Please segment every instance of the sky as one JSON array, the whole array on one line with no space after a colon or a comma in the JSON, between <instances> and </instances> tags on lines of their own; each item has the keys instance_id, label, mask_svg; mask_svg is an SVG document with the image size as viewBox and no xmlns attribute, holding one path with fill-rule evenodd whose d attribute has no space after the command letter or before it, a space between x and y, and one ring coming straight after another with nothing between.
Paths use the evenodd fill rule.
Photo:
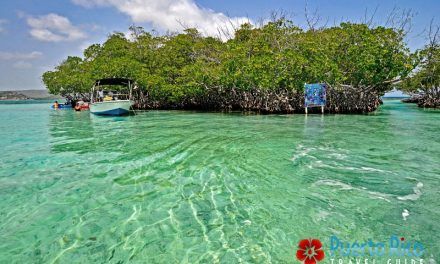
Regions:
<instances>
[{"instance_id":1,"label":"sky","mask_svg":"<svg viewBox=\"0 0 440 264\"><path fill-rule=\"evenodd\" d=\"M440 0L352 0L277 0L267 1L259 0L247 1L225 0L103 0L2 0L0 4L0 90L17 90L44 89L41 79L42 73L53 68L69 55L82 56L82 50L93 43L102 43L110 33L116 31L126 33L130 25L142 26L148 30L154 30L160 33L181 31L185 27L198 27L203 34L217 36L219 27L230 27L246 22L256 24L269 18L272 12L283 12L298 25L306 27L305 10L310 14L316 11L321 19L320 24L330 26L346 21L360 22L374 14L373 24L380 25L386 23L389 13L399 14L410 11L413 17L407 40L408 46L413 50L423 47L427 36L427 29L432 19L436 25L440 24Z\"/></svg>"}]
</instances>

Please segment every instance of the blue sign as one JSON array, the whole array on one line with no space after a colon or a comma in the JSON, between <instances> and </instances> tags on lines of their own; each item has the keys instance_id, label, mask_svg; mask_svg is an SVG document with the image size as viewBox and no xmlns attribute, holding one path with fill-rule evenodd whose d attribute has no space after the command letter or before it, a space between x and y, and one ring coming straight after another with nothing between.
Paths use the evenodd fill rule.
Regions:
<instances>
[{"instance_id":1,"label":"blue sign","mask_svg":"<svg viewBox=\"0 0 440 264\"><path fill-rule=\"evenodd\" d=\"M315 83L317 84L305 84L305 107L321 106L325 106L326 104L326 93L327 85L325 84Z\"/></svg>"}]
</instances>

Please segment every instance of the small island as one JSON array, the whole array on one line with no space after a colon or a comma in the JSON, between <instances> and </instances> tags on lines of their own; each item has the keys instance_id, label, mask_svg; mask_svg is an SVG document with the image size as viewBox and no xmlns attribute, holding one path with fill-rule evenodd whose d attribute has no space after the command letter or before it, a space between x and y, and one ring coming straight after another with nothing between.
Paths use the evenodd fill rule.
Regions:
<instances>
[{"instance_id":1,"label":"small island","mask_svg":"<svg viewBox=\"0 0 440 264\"><path fill-rule=\"evenodd\" d=\"M397 28L345 22L333 27L303 29L282 17L259 27L248 24L241 25L227 40L203 36L197 29L189 28L180 34L154 35L140 27L130 26L131 37L127 38L123 33L112 33L103 44L94 44L85 49L83 58L70 56L54 69L43 74L43 82L51 93L65 95L76 95L86 99L96 78L123 77L135 80L139 85L136 103L136 109L189 109L222 111L226 110L253 111L264 113L293 113L304 112L304 83L324 83L328 84L326 113L367 113L376 110L381 102L380 97L396 87L406 91L413 91L423 87L438 89L439 74L425 69L435 67L438 63L439 49L437 39L428 44L424 50L411 53L404 39L406 32ZM427 104L433 107L437 104Z\"/></svg>"}]
</instances>

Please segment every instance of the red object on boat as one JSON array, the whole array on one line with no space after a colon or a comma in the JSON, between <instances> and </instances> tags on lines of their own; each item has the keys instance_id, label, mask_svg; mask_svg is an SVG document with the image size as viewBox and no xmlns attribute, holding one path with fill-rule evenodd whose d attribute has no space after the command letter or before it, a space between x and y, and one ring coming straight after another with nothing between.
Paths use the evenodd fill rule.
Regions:
<instances>
[{"instance_id":1,"label":"red object on boat","mask_svg":"<svg viewBox=\"0 0 440 264\"><path fill-rule=\"evenodd\" d=\"M81 110L89 110L89 104L87 103L85 103L80 106Z\"/></svg>"}]
</instances>

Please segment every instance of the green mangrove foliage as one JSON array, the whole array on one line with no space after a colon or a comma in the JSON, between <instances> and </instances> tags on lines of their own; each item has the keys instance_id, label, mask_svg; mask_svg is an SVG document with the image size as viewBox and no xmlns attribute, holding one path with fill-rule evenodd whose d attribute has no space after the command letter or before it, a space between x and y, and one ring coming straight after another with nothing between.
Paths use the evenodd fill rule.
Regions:
<instances>
[{"instance_id":1,"label":"green mangrove foliage","mask_svg":"<svg viewBox=\"0 0 440 264\"><path fill-rule=\"evenodd\" d=\"M125 77L135 79L142 88L142 95L138 106L144 108L199 108L257 110L272 112L292 112L302 108L302 94L304 83L327 82L332 89L329 108L335 111L371 111L379 104L379 96L391 89L394 83L407 76L413 69L414 61L403 39L404 33L393 28L377 27L370 27L364 24L343 23L338 26L328 28L304 30L294 25L291 21L280 19L260 27L244 24L236 29L234 38L224 41L216 38L203 36L195 29L187 29L181 34L155 36L139 27L130 27L132 37L128 38L120 33L114 33L102 44L93 44L85 50L83 58L69 57L53 70L43 74L43 82L52 94L65 94L75 92L86 93L97 79L111 77ZM340 102L348 98L353 98L354 102ZM355 97L343 93L357 93ZM341 110L340 105L347 106Z\"/></svg>"},{"instance_id":2,"label":"green mangrove foliage","mask_svg":"<svg viewBox=\"0 0 440 264\"><path fill-rule=\"evenodd\" d=\"M434 107L440 108L440 44L438 40L437 33L436 36L431 38L430 42L422 49L415 53L415 59L418 66L416 70L407 78L400 85L402 89L408 92L417 94L416 102L423 107ZM421 96L419 95L421 91Z\"/></svg>"}]
</instances>

